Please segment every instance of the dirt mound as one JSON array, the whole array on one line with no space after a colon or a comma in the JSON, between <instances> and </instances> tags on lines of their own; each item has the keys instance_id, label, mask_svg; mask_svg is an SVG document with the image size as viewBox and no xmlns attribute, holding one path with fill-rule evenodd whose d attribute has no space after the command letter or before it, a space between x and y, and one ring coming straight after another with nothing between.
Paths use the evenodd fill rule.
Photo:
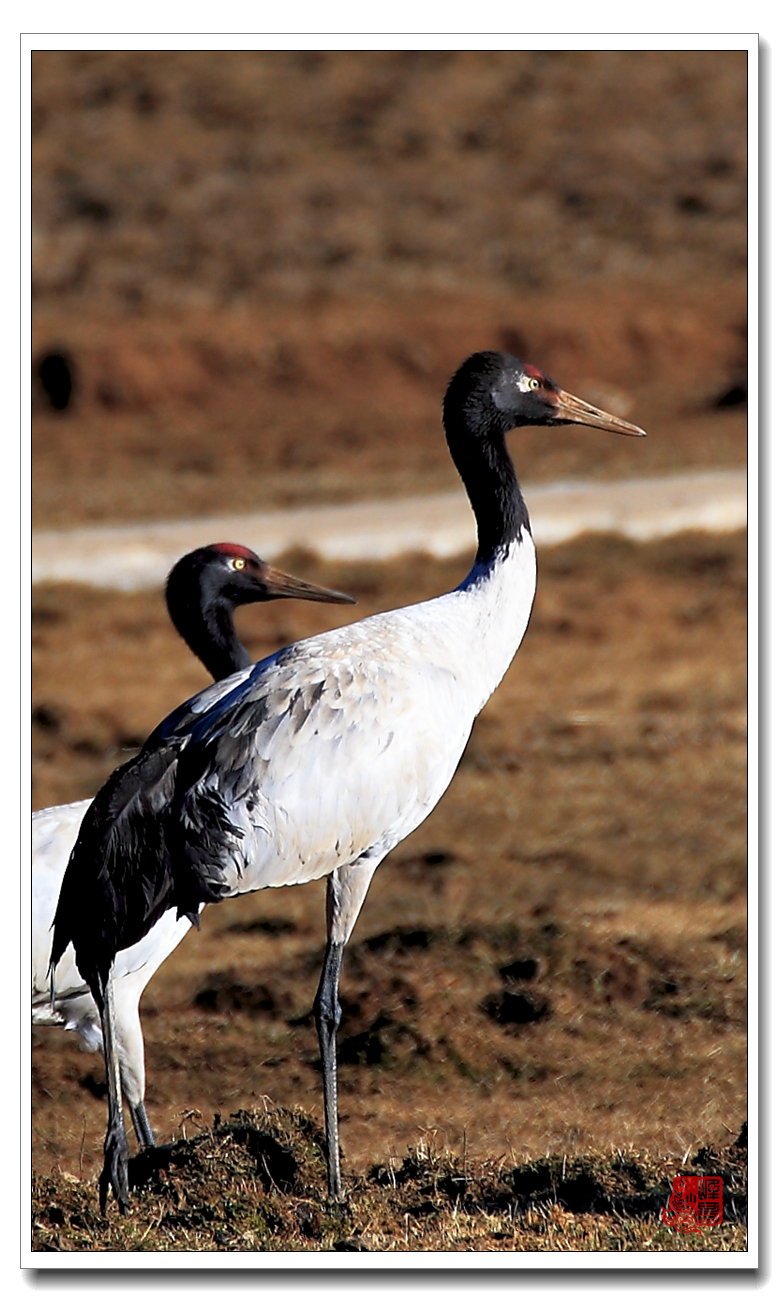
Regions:
<instances>
[{"instance_id":1,"label":"dirt mound","mask_svg":"<svg viewBox=\"0 0 779 1302\"><path fill-rule=\"evenodd\" d=\"M474 1163L421 1145L399 1162L375 1166L365 1175L346 1178L345 1203L337 1208L325 1201L326 1175L321 1131L304 1112L272 1108L239 1113L194 1137L133 1159L130 1171L132 1198L130 1214L122 1219L111 1205L105 1218L98 1213L96 1184L55 1175L35 1180L33 1194L33 1250L51 1252L108 1251L381 1251L474 1249L492 1251L562 1250L588 1247L594 1250L741 1250L745 1247L747 1158L745 1146L699 1152L689 1165L634 1152L564 1158L555 1155L535 1164ZM724 1225L691 1236L665 1229L659 1214L667 1204L674 1176L681 1174L722 1176L724 1191Z\"/></svg>"}]
</instances>

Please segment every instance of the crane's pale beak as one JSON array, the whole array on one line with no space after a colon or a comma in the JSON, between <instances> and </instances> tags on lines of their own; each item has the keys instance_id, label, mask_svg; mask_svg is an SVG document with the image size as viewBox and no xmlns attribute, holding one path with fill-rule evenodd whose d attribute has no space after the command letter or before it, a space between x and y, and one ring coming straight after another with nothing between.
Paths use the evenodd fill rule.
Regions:
<instances>
[{"instance_id":1,"label":"crane's pale beak","mask_svg":"<svg viewBox=\"0 0 779 1302\"><path fill-rule=\"evenodd\" d=\"M552 406L554 419L562 423L577 423L612 432L635 437L646 437L646 431L620 418L605 412L562 390L558 390L554 396L549 400Z\"/></svg>"},{"instance_id":2,"label":"crane's pale beak","mask_svg":"<svg viewBox=\"0 0 779 1302\"><path fill-rule=\"evenodd\" d=\"M273 598L295 598L317 602L340 604L356 604L356 599L343 593L313 584L268 565L264 568L262 581L268 597Z\"/></svg>"}]
</instances>

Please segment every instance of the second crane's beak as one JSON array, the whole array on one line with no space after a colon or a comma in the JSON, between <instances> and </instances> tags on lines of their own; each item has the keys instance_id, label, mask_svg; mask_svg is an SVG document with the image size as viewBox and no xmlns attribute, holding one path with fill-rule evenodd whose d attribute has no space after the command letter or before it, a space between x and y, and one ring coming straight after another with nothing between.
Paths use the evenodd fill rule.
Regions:
<instances>
[{"instance_id":1,"label":"second crane's beak","mask_svg":"<svg viewBox=\"0 0 779 1302\"><path fill-rule=\"evenodd\" d=\"M295 598L318 602L338 604L356 604L355 598L343 593L313 584L268 565L263 570L263 584L269 597L274 598Z\"/></svg>"},{"instance_id":2,"label":"second crane's beak","mask_svg":"<svg viewBox=\"0 0 779 1302\"><path fill-rule=\"evenodd\" d=\"M558 390L550 401L555 421L562 423L577 423L612 432L635 437L646 437L644 430L618 417L605 412L562 390Z\"/></svg>"}]
</instances>

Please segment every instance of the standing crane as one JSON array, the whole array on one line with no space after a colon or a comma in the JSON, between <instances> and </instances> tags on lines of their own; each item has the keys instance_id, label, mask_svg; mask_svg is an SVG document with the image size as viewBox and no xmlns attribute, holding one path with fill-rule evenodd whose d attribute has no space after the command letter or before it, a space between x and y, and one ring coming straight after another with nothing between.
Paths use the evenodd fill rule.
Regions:
<instances>
[{"instance_id":1,"label":"standing crane","mask_svg":"<svg viewBox=\"0 0 779 1302\"><path fill-rule=\"evenodd\" d=\"M165 593L172 624L217 681L253 664L250 655L239 639L233 618L236 606L285 598L344 604L354 602L351 597L291 576L261 560L253 551L237 544L218 543L196 549L180 559L169 573ZM54 974L54 997L48 969L54 914L67 864L90 800L34 811L32 818L32 1022L75 1030L86 1048L99 1051L103 1046L99 1012L88 986L79 974L72 945L67 947ZM154 1139L145 1108L145 1066L139 1002L147 983L190 928L190 919L168 910L136 944L117 953L113 968L117 1049L122 1088L140 1144L153 1147Z\"/></svg>"},{"instance_id":2,"label":"standing crane","mask_svg":"<svg viewBox=\"0 0 779 1302\"><path fill-rule=\"evenodd\" d=\"M563 391L544 373L506 353L480 352L466 359L448 385L442 410L446 441L475 513L479 541L473 566L457 589L429 601L377 615L296 643L188 700L159 725L137 757L108 778L85 818L65 876L55 919L52 962L73 942L77 964L100 1009L109 1085L108 1121L99 1194L104 1207L110 1185L122 1211L128 1210L127 1153L115 1044L112 966L118 950L138 941L167 909L194 920L201 905L259 889L327 878L327 944L314 1008L322 1061L329 1196L341 1198L338 1132L336 1034L340 1018L338 988L343 953L378 864L430 813L450 783L477 715L502 679L525 633L536 588L536 559L528 515L506 445L506 435L516 427L579 424L637 437L645 432Z\"/></svg>"}]
</instances>

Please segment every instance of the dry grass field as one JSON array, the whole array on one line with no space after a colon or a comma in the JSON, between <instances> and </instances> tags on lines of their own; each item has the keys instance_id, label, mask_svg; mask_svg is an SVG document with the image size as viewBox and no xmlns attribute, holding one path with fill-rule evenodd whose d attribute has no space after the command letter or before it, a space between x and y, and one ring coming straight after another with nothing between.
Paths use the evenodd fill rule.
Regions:
<instances>
[{"instance_id":1,"label":"dry grass field","mask_svg":"<svg viewBox=\"0 0 779 1302\"><path fill-rule=\"evenodd\" d=\"M597 536L541 552L539 592L530 630L506 679L478 721L451 789L427 822L392 854L376 876L347 953L342 988L344 1019L340 1035L342 1140L349 1177L402 1158L415 1144L513 1165L545 1157L636 1150L677 1161L704 1146L722 1150L737 1138L746 1114L745 537L691 535L644 547ZM316 1037L310 1013L324 938L322 883L259 893L206 910L201 934L191 933L152 981L143 1000L151 1117L161 1140L169 1141L263 1100L320 1111ZM205 679L169 626L159 594L112 595L87 589L40 588L34 597L36 805L87 795L168 708ZM105 1110L102 1063L82 1053L71 1035L42 1028L34 1037L34 1169L93 1183L100 1165ZM413 558L390 565L325 566L302 554L287 559L297 570L358 595L360 614L420 598L455 583L466 563ZM333 610L290 604L242 612L241 627L256 656L339 618Z\"/></svg>"}]
</instances>

